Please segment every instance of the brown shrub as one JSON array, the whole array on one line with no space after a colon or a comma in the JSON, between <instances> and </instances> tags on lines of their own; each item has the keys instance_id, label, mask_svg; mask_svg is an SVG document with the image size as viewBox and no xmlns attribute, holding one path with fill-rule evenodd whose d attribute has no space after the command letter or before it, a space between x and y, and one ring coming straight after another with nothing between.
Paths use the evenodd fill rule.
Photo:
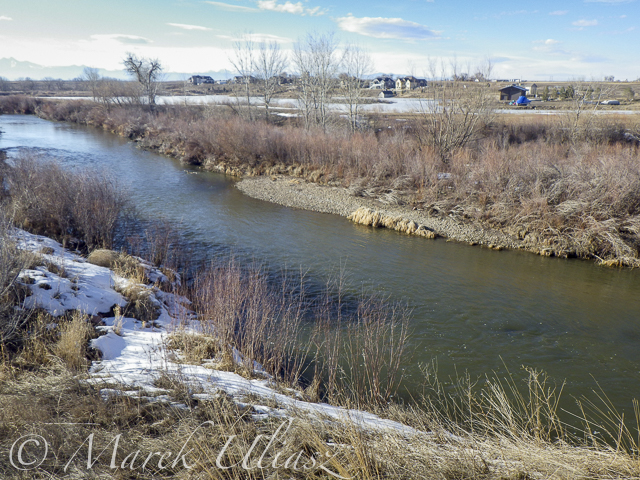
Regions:
<instances>
[{"instance_id":1,"label":"brown shrub","mask_svg":"<svg viewBox=\"0 0 640 480\"><path fill-rule=\"evenodd\" d=\"M81 247L108 247L112 245L115 226L125 202L122 194L113 179L107 175L89 171L71 172L66 171L58 164L52 161L23 156L14 160L12 168L8 169L6 176L8 186L9 202L6 208L12 213L13 221L19 226L35 233L49 235L64 242L71 240Z\"/></svg>"},{"instance_id":2,"label":"brown shrub","mask_svg":"<svg viewBox=\"0 0 640 480\"><path fill-rule=\"evenodd\" d=\"M466 147L453 152L448 165L443 164L432 149L418 142L419 125L409 122L399 124L392 119L378 118L376 131L359 132L307 130L286 122L281 126L224 115L224 110L211 107L159 107L153 115L136 107L121 107L97 114L95 106L84 104L65 105L61 102L47 102L38 106L41 115L89 124L102 123L103 128L140 141L146 146L193 163L237 175L288 174L323 183L339 181L361 193L395 202L421 203L431 211L447 215L454 210L467 221L483 222L493 227L528 232L555 245L556 254L584 256L608 261L625 251L628 258L637 258L637 234L626 230L625 225L638 209L637 178L638 174L637 126L626 116L604 116L592 118L572 134L568 145L563 116L503 116L484 128L482 137ZM6 96L0 103L17 110L20 99ZM613 227L608 229L596 228L596 223L612 219Z\"/></svg>"},{"instance_id":3,"label":"brown shrub","mask_svg":"<svg viewBox=\"0 0 640 480\"><path fill-rule=\"evenodd\" d=\"M87 258L87 262L91 264L108 268L112 269L114 266L120 255L116 252L112 250L104 249L95 249Z\"/></svg>"}]
</instances>

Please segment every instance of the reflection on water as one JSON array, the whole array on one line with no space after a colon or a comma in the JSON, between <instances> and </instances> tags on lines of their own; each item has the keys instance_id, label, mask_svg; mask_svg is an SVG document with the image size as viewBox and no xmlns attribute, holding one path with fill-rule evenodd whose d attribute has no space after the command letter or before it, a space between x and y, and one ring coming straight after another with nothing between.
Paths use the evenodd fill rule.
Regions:
<instances>
[{"instance_id":1,"label":"reflection on water","mask_svg":"<svg viewBox=\"0 0 640 480\"><path fill-rule=\"evenodd\" d=\"M448 376L468 369L474 376L493 371L504 372L506 367L517 373L522 364L547 371L555 380L567 379L564 395L589 394L596 386L592 374L616 405L630 413L631 399L640 393L640 275L638 271L601 268L589 262L540 257L522 252L499 252L440 240L432 241L353 224L339 217L283 207L247 198L234 188L234 181L222 175L204 172L138 149L118 137L99 131L22 116L0 116L0 146L12 156L25 147L59 159L71 168L82 166L101 167L117 174L140 211L150 219L164 218L180 225L181 231L211 257L232 249L244 257L261 259L276 267L287 266L297 270L300 266L319 283L345 266L348 290L354 294L367 287L388 293L392 299L408 302L413 309L413 348L415 357L407 368L415 389L419 381L418 363L437 358L441 375Z\"/></svg>"}]
</instances>

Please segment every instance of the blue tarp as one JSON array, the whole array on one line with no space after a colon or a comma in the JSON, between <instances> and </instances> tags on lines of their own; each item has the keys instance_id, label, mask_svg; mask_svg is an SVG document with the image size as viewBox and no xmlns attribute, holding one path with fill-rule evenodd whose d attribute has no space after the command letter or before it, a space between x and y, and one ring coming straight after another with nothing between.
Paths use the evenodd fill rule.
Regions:
<instances>
[{"instance_id":1,"label":"blue tarp","mask_svg":"<svg viewBox=\"0 0 640 480\"><path fill-rule=\"evenodd\" d=\"M517 99L516 104L519 105L526 105L532 102L524 96L521 96Z\"/></svg>"}]
</instances>

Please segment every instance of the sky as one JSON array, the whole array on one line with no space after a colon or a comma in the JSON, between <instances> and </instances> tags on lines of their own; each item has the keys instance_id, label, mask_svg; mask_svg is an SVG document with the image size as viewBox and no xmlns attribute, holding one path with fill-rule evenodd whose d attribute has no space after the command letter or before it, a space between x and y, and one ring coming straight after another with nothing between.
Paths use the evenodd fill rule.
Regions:
<instances>
[{"instance_id":1,"label":"sky","mask_svg":"<svg viewBox=\"0 0 640 480\"><path fill-rule=\"evenodd\" d=\"M613 75L617 79L635 80L640 77L640 0L587 0L522 2L455 0L358 0L349 2L330 0L60 0L0 0L0 58L13 58L46 66L82 65L120 71L126 52L159 59L167 72L197 73L230 69L234 43L248 34L256 41L278 42L286 53L292 51L294 43L308 34L333 33L342 45L355 44L368 52L373 62L372 73L410 74L429 78L429 61L448 68L455 62L461 71L475 71L474 67L488 58L492 61L494 78L539 80L598 79Z\"/></svg>"}]
</instances>

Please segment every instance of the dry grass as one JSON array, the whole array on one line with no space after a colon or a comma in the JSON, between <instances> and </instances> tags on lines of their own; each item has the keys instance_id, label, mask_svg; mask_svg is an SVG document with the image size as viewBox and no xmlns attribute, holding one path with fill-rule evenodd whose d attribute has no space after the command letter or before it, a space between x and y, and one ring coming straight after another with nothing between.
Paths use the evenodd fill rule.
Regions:
<instances>
[{"instance_id":1,"label":"dry grass","mask_svg":"<svg viewBox=\"0 0 640 480\"><path fill-rule=\"evenodd\" d=\"M118 253L112 250L104 249L96 249L91 252L87 258L87 262L92 264L103 267L112 269L119 257Z\"/></svg>"},{"instance_id":2,"label":"dry grass","mask_svg":"<svg viewBox=\"0 0 640 480\"><path fill-rule=\"evenodd\" d=\"M482 389L463 384L455 395L432 392L418 408L387 407L378 411L385 417L413 426L417 431L408 433L363 428L356 420L332 421L289 409L285 418L254 417L256 411L251 405L268 404L264 399L243 399L249 406L240 407L226 394L220 391L203 400L192 395L201 391L178 376L164 375L155 386L164 389L173 404L154 401L154 397L142 391L126 395L101 396L99 389L118 385L90 385L59 364L31 373L5 374L0 386L0 447L7 453L18 438L28 434L38 434L48 442L48 456L38 469L25 473L15 470L6 454L0 459L0 474L5 478L126 478L131 479L176 478L256 479L260 478L325 479L333 478L382 479L486 479L519 480L524 478L567 479L605 479L636 478L640 475L637 453L629 453L621 442L609 446L584 440L568 440L555 416L558 391L548 387L543 377L534 372L515 400L510 400L515 384L491 378ZM87 469L88 439L93 433L93 466ZM110 467L115 438L119 434L115 468ZM161 452L142 470L142 463L152 452ZM185 453L188 468L180 461L173 464L178 452ZM127 454L140 453L132 468L131 456L122 468ZM443 413L447 407L455 412L455 419ZM159 465L158 458L168 451L167 460ZM439 403L443 395L449 396L444 404ZM30 448L29 455L39 450Z\"/></svg>"},{"instance_id":3,"label":"dry grass","mask_svg":"<svg viewBox=\"0 0 640 480\"><path fill-rule=\"evenodd\" d=\"M71 316L70 321L59 324L59 337L53 349L53 353L72 371L79 371L87 368L88 362L86 354L87 343L91 335L91 327L88 321L88 317L79 311L75 311Z\"/></svg>"},{"instance_id":4,"label":"dry grass","mask_svg":"<svg viewBox=\"0 0 640 480\"><path fill-rule=\"evenodd\" d=\"M8 201L4 210L10 213L15 224L34 233L49 235L72 247L86 250L90 248L111 246L116 223L124 204L124 199L113 179L106 175L88 171L71 172L63 170L61 166L52 161L23 156L12 161L12 166L5 169L5 180L8 185Z\"/></svg>"},{"instance_id":5,"label":"dry grass","mask_svg":"<svg viewBox=\"0 0 640 480\"><path fill-rule=\"evenodd\" d=\"M409 121L400 123L383 115L374 116L372 130L350 133L337 127L330 132L308 131L290 123L279 125L247 121L219 110L207 115L201 107L162 107L153 115L135 108L116 108L109 112L86 103L45 102L37 105L39 114L47 118L63 119L98 126L139 141L144 146L191 163L233 175L289 174L322 183L338 183L351 188L354 194L378 197L383 203L404 204L427 209L434 215L454 215L461 220L500 229L517 236L519 231L528 237L528 248L541 254L590 258L608 265L639 266L638 235L635 231L638 199L638 122L629 116L605 116L581 115L569 130L563 126L564 116L499 116L483 128L471 143L448 154L449 164L444 164L428 141L420 141L421 126L419 116L405 115ZM6 109L17 109L21 99L2 99Z\"/></svg>"},{"instance_id":6,"label":"dry grass","mask_svg":"<svg viewBox=\"0 0 640 480\"><path fill-rule=\"evenodd\" d=\"M139 284L130 284L123 288L114 288L126 298L128 302L122 313L123 316L136 319L142 322L150 323L157 319L160 315L161 311L157 301L154 297L150 286Z\"/></svg>"},{"instance_id":7,"label":"dry grass","mask_svg":"<svg viewBox=\"0 0 640 480\"><path fill-rule=\"evenodd\" d=\"M376 227L383 227L391 229L411 235L416 235L431 239L435 238L437 234L423 225L419 225L412 221L398 217L387 216L378 212L364 207L357 210L347 217L349 220L359 224Z\"/></svg>"},{"instance_id":8,"label":"dry grass","mask_svg":"<svg viewBox=\"0 0 640 480\"><path fill-rule=\"evenodd\" d=\"M190 363L198 365L202 364L204 360L216 359L221 352L219 340L215 337L205 334L188 332L182 329L179 329L171 334L168 338L167 343L167 348L174 350L179 350L182 354L186 363Z\"/></svg>"},{"instance_id":9,"label":"dry grass","mask_svg":"<svg viewBox=\"0 0 640 480\"><path fill-rule=\"evenodd\" d=\"M407 315L403 309L394 309L378 298L363 299L355 307L347 308L338 280L314 309L305 305L307 316L315 316L316 329L311 336L309 355L317 363L312 367L325 399L361 407L419 430L412 434L363 428L356 419L337 422L289 409L286 418L257 416L252 404L281 408L267 399L245 397L241 408L223 391L206 398L193 396L204 391L184 376L163 374L154 385L165 390L170 402L159 401L144 391L107 395L99 389L108 387L126 390L124 386L88 384L82 377L89 363L88 340L93 332L85 317L76 311L67 318L53 318L43 312L34 313L16 350L4 350L0 371L0 449L9 453L14 442L25 434L37 434L48 440L49 456L37 470L22 473L9 463L9 455L0 456L0 475L4 478L123 478L136 479L167 478L267 478L326 479L338 476L368 479L458 478L520 480L524 478L587 479L639 478L638 441L603 393L594 399L581 399L571 427L561 421L559 407L562 388L533 370L524 385L508 375L503 378L489 376L479 383L463 378L454 380L452 387L439 381L434 369L425 368L425 394L410 407L393 404L393 394L402 377L401 360L406 359ZM281 335L297 330L283 330L250 311L254 307L281 314L281 304L303 306L303 301L289 302L301 293L283 281L276 294L260 268L244 269L231 262L209 272L198 283L201 299L215 302L207 307L257 331L227 338L241 346L278 340L261 351L277 356L291 355L300 335L284 338L265 336L266 331ZM171 336L170 345L183 351L186 360L197 363L220 355L219 339L177 331ZM154 452L178 452L187 441L189 445L188 469L182 463L158 465L158 455L142 470L143 459ZM120 467L128 454L140 451L137 468L110 468L113 441L120 434L116 459ZM86 469L87 439L93 433L94 457L107 448L90 469ZM298 454L304 462L293 466ZM263 468L256 467L261 455ZM281 373L290 363L279 366Z\"/></svg>"},{"instance_id":10,"label":"dry grass","mask_svg":"<svg viewBox=\"0 0 640 480\"><path fill-rule=\"evenodd\" d=\"M219 342L218 348L225 358L232 358L231 348L236 348L243 356L246 362L245 367L249 372L253 372L253 361L260 363L266 371L280 380L295 384L300 380L305 352L298 351L303 318L306 308L304 300L300 295L300 287L285 279L279 285L273 286L263 268L257 265L242 267L232 258L228 263L213 265L195 278L193 290L190 295L201 321L204 333L214 336Z\"/></svg>"},{"instance_id":11,"label":"dry grass","mask_svg":"<svg viewBox=\"0 0 640 480\"><path fill-rule=\"evenodd\" d=\"M24 311L16 310L15 306L20 305L26 293L25 289L18 280L18 276L21 270L30 266L33 256L27 254L18 248L9 234L10 223L0 210L0 337L5 344L11 344L18 339L20 330L29 317L29 313Z\"/></svg>"}]
</instances>

